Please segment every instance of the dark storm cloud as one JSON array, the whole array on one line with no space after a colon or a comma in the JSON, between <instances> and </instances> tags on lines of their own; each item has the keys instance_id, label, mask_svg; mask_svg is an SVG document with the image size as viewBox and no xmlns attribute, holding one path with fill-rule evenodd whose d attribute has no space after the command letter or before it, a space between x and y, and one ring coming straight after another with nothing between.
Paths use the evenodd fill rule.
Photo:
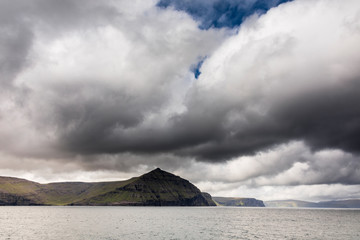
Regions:
<instances>
[{"instance_id":1,"label":"dark storm cloud","mask_svg":"<svg viewBox=\"0 0 360 240\"><path fill-rule=\"evenodd\" d=\"M280 104L274 112L274 120L282 126L289 137L305 139L309 146L316 150L327 148L334 149L340 149L357 154L360 152L360 84L360 76L340 86L325 88L319 91L312 91L302 96L298 96L290 102Z\"/></svg>"},{"instance_id":2,"label":"dark storm cloud","mask_svg":"<svg viewBox=\"0 0 360 240\"><path fill-rule=\"evenodd\" d=\"M286 35L267 28L272 26L268 24L264 31L274 31L269 37L257 40L256 44L252 41L237 50L230 50L234 46L238 46L237 39L242 37L242 31L226 47L230 49L229 62L220 62L220 69L226 69L221 73L228 78L221 76L222 81L214 87L202 87L201 83L208 84L216 73L209 72L205 75L200 75L199 84L195 83L189 89L182 103L185 110L161 115L161 110L167 106L173 89L156 87L149 91L129 92L126 87L113 89L106 85L93 85L88 81L83 85L69 84L69 90L64 91L57 87L51 87L53 99L46 99L50 102L51 122L47 118L40 123L45 125L56 126L56 132L63 150L78 154L122 153L145 154L174 154L178 156L193 157L200 161L221 162L242 155L251 155L294 140L302 140L314 150L333 148L355 153L359 153L359 80L360 75L356 70L348 73L340 72L338 78L339 83L333 84L328 83L329 74L327 69L309 65L305 62L300 65L296 62L305 56L291 56L296 49L318 47L308 42L308 38L303 39L301 28L307 28L306 23L300 22L298 32ZM322 60L329 49L325 44L323 48L313 52L315 61L321 66L331 65ZM268 65L284 66L285 77L271 76L275 71ZM241 64L251 64L250 70L239 71ZM243 31L258 32L256 23ZM278 86L275 92L269 92L266 84ZM264 83L260 72L267 72L269 76ZM335 37L329 35L331 44L339 44ZM254 61L240 62L241 58L253 58L256 56ZM159 75L161 85L169 75ZM214 69L204 65L200 68L205 72ZM345 66L348 56L342 56L345 60L336 64ZM217 61L217 54L204 61ZM150 115L157 116L153 122L148 121ZM278 80L284 84L284 88L275 84ZM354 48L354 53L349 54L350 60L358 50ZM350 32L348 36L357 36L359 34ZM287 91L293 91L289 96L285 96ZM338 29L342 30L343 25L338 25ZM267 20L266 15L260 25ZM147 51L138 56L144 57ZM288 29L295 31L295 26ZM131 77L128 85L132 86ZM246 97L241 96L248 91ZM341 15L338 22L342 23ZM157 121L162 124L153 123Z\"/></svg>"},{"instance_id":3,"label":"dark storm cloud","mask_svg":"<svg viewBox=\"0 0 360 240\"><path fill-rule=\"evenodd\" d=\"M27 67L31 65L31 60L29 56L34 40L34 27L47 27L55 34L61 34L65 30L77 29L81 24L83 28L103 23L107 19L111 19L111 17L116 16L116 12L114 8L105 6L98 5L95 1L73 1L67 0L63 1L49 0L31 0L27 1L19 0L10 1L2 0L0 3L0 68L2 88L11 86L13 81L17 74Z\"/></svg>"},{"instance_id":4,"label":"dark storm cloud","mask_svg":"<svg viewBox=\"0 0 360 240\"><path fill-rule=\"evenodd\" d=\"M0 81L3 89L10 86L11 82L19 71L26 65L28 52L32 43L33 35L30 29L28 29L24 23L25 20L18 14L15 14L21 9L17 9L15 4L12 2L1 1L0 4L0 70L1 76Z\"/></svg>"},{"instance_id":5,"label":"dark storm cloud","mask_svg":"<svg viewBox=\"0 0 360 240\"><path fill-rule=\"evenodd\" d=\"M255 13L259 14L264 13L273 7L275 7L280 4L292 0L270 0L272 1L264 0L198 0L194 1L184 0L160 0L157 5L162 8L174 7L177 10L186 12L200 22L200 28L207 29L212 27L217 28L227 27L232 28L241 25L245 18Z\"/></svg>"},{"instance_id":6,"label":"dark storm cloud","mask_svg":"<svg viewBox=\"0 0 360 240\"><path fill-rule=\"evenodd\" d=\"M108 87L97 84L80 85L75 87L73 83L67 88L62 88L62 91L56 88L55 98L47 99L52 102L50 111L54 111L50 119L43 119L43 122L53 121L53 126L57 126L63 146L68 150L85 153L111 153L131 151L137 152L136 148L131 149L131 138L114 137L115 133L123 129L128 129L135 128L144 121L145 113L153 111L157 111L162 105L162 100L167 97L161 92L152 96L134 96L120 90L109 89ZM137 140L133 140L135 145L142 141Z\"/></svg>"},{"instance_id":7,"label":"dark storm cloud","mask_svg":"<svg viewBox=\"0 0 360 240\"><path fill-rule=\"evenodd\" d=\"M0 2L1 6L0 65L2 89L8 88L7 95L0 95L0 169L23 169L36 172L35 167L42 164L51 170L37 170L48 176L78 171L85 175L99 171L143 173L159 166L197 182L205 181L218 192L241 185L250 187L328 184L359 184L360 93L359 2L350 0L346 5L338 1L292 1L279 5L282 1L162 1L156 6L156 1L111 1L112 5L97 1L47 1L43 0ZM250 18L243 22L244 18L258 11L264 14ZM236 31L221 27L233 27L241 25Z\"/></svg>"},{"instance_id":8,"label":"dark storm cloud","mask_svg":"<svg viewBox=\"0 0 360 240\"><path fill-rule=\"evenodd\" d=\"M203 99L195 101L196 97L192 96L192 101L188 106L189 111L180 115L172 117L168 124L160 129L153 129L135 128L142 120L141 112L147 108L142 104L129 108L131 99L122 107L120 97L105 99L102 105L99 103L89 104L90 109L83 109L84 113L92 113L93 115L76 116L74 118L66 118L67 124L71 124L70 119L76 120L82 123L70 130L70 135L64 140L75 152L85 150L91 152L106 152L110 153L123 152L155 153L170 152L185 156L194 156L200 160L211 161L218 161L227 160L238 155L250 155L262 150L284 143L290 140L303 140L314 150L329 149L341 149L345 151L355 153L359 153L360 123L359 119L360 113L360 91L359 82L355 80L339 87L323 89L292 98L291 101L278 104L264 116L239 107L226 104L219 99ZM233 114L242 117L230 123ZM145 109L135 109L141 105ZM73 110L79 115L82 111ZM63 109L70 110L71 106ZM67 114L59 114L63 117ZM79 107L83 104L78 103ZM127 131L130 127L134 128Z\"/></svg>"},{"instance_id":9,"label":"dark storm cloud","mask_svg":"<svg viewBox=\"0 0 360 240\"><path fill-rule=\"evenodd\" d=\"M3 22L11 30L17 25L22 28L7 40L3 50L4 71L10 69L14 76L18 76L10 99L3 101L4 110L0 113L3 117L0 123L6 139L12 139L1 148L23 157L28 152L31 157L40 157L33 153L34 146L23 147L16 143L16 134L6 126L29 126L24 133L29 139L22 141L34 143L41 137L44 142L48 141L57 153L62 151L77 154L89 153L93 154L130 152L139 153L155 153L177 148L178 140L168 143L168 135L162 127L154 131L147 121L150 115L165 114L166 108L177 108L171 105L181 105L171 98L181 98L191 81L188 70L202 55L206 55L222 38L223 33L213 31L201 32L190 18L176 12L174 16L166 12L160 12L150 4L136 5L123 1L113 2L114 6L94 1L15 1L10 4L3 4L8 15ZM159 136L155 144L149 136ZM10 109L12 114L5 115ZM163 117L156 116L161 122Z\"/></svg>"},{"instance_id":10,"label":"dark storm cloud","mask_svg":"<svg viewBox=\"0 0 360 240\"><path fill-rule=\"evenodd\" d=\"M21 26L0 26L0 50L1 54L0 59L0 67L2 87L10 86L12 81L16 75L27 63L27 57L28 53L32 40L32 34L29 30L25 29Z\"/></svg>"},{"instance_id":11,"label":"dark storm cloud","mask_svg":"<svg viewBox=\"0 0 360 240\"><path fill-rule=\"evenodd\" d=\"M221 127L224 114L229 107L218 101L218 110L213 104L210 108L208 105L190 106L191 112L187 112L183 114L171 116L166 123L160 126L142 126L143 122L148 110L150 110L153 103L148 95L141 103L138 97L123 102L124 106L121 106L121 93L116 98L110 99L107 103L110 107L97 108L100 111L105 111L100 114L95 114L92 116L85 116L78 126L71 129L68 136L63 140L67 148L75 152L88 153L118 153L122 152L143 153L169 153L173 152L179 155L188 156L200 156L197 150L189 150L213 141L221 141L222 136L227 133ZM130 117L131 112L137 113L137 120L130 121L131 125L120 125L121 118ZM66 124L71 126L70 118L63 118ZM95 108L98 104L90 104L91 108ZM76 101L78 106L83 104L79 101ZM106 124L100 124L97 119L104 122ZM162 99L158 94L158 101ZM133 107L129 107L133 100ZM211 102L216 99L207 99ZM111 119L109 122L104 121L106 119ZM208 104L208 102L203 102L204 99L200 102ZM87 124L95 124L88 127ZM203 119L207 119L206 123ZM206 157L210 157L209 153ZM160 102L158 103L161 108Z\"/></svg>"},{"instance_id":12,"label":"dark storm cloud","mask_svg":"<svg viewBox=\"0 0 360 240\"><path fill-rule=\"evenodd\" d=\"M287 185L289 186L302 185L331 184L358 185L360 182L360 171L359 173L360 165L359 156L346 153L339 150L322 150L315 153L305 147L298 144L298 153L291 155L292 159L288 159L287 162L292 162L292 165L288 169L284 169L281 171L276 172L271 170L254 178L249 182L254 186L271 185ZM302 159L298 159L300 155Z\"/></svg>"},{"instance_id":13,"label":"dark storm cloud","mask_svg":"<svg viewBox=\"0 0 360 240\"><path fill-rule=\"evenodd\" d=\"M328 87L318 90L314 90L298 96L293 96L291 100L278 103L269 110L265 116L261 114L239 109L234 106L226 111L213 108L208 110L208 116L217 116L214 125L207 121L199 123L205 131L203 131L204 137L208 141L187 150L186 152L204 159L213 159L215 160L226 159L239 155L250 155L260 150L269 148L276 145L292 140L303 140L315 151L323 149L341 149L348 152L358 154L360 150L360 84L359 78L348 82L340 86ZM241 119L227 126L228 119L234 112L241 116ZM191 131L184 135L191 136ZM198 112L188 113L195 115L199 113ZM186 119L190 116L182 116ZM201 109L199 105L196 109ZM202 109L206 109L205 105Z\"/></svg>"},{"instance_id":14,"label":"dark storm cloud","mask_svg":"<svg viewBox=\"0 0 360 240\"><path fill-rule=\"evenodd\" d=\"M190 173L183 165L181 175L188 176L195 181L208 181L220 183L227 185L237 184L241 186L257 187L264 186L286 186L303 185L326 184L334 184L338 183L346 185L360 184L360 174L359 169L360 165L359 156L354 155L338 150L322 150L317 152L313 152L302 142L292 142L288 144L284 144L252 156L242 156L221 164L213 164L202 162L193 163Z\"/></svg>"}]
</instances>

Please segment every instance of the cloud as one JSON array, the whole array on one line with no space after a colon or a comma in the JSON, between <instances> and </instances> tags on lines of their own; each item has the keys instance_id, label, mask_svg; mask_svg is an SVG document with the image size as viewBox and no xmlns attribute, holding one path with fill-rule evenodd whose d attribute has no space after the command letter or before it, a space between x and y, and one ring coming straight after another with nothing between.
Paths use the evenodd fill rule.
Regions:
<instances>
[{"instance_id":1,"label":"cloud","mask_svg":"<svg viewBox=\"0 0 360 240\"><path fill-rule=\"evenodd\" d=\"M71 1L67 0L60 3L57 1L32 0L26 1L18 0L10 1L0 1L0 30L1 34L0 41L1 51L0 64L1 78L2 88L11 86L13 81L18 73L31 65L32 60L29 55L36 36L36 28L46 28L55 35L62 34L68 31L73 31L82 28L90 27L89 23L99 25L108 20L115 15L114 9L103 5L99 5L96 1Z\"/></svg>"},{"instance_id":2,"label":"cloud","mask_svg":"<svg viewBox=\"0 0 360 240\"><path fill-rule=\"evenodd\" d=\"M328 4L322 1L299 1L281 5L257 19L251 19L242 25L238 34L225 41L203 64L200 70L202 73L187 99L187 112L179 117L179 125L186 125L191 121L193 126L203 132L203 139L192 147L184 150L185 154L195 155L199 158L216 161L238 155L253 154L262 149L266 149L293 140L304 140L313 150L330 149L339 149L358 154L359 148L358 140L360 127L358 123L359 109L359 81L360 73L358 69L360 48L357 42L360 36L357 27L358 12L360 7L357 2L349 2L345 7L335 0ZM204 122L200 116L209 119Z\"/></svg>"},{"instance_id":3,"label":"cloud","mask_svg":"<svg viewBox=\"0 0 360 240\"><path fill-rule=\"evenodd\" d=\"M316 152L312 152L303 142L293 142L281 145L267 151L262 151L252 156L246 156L238 157L221 164L215 164L203 162L190 161L185 165L179 166L178 174L187 177L199 183L205 179L210 182L218 183L244 185L249 187L270 186L318 185L321 184L335 184L337 183L347 185L360 184L360 160L359 156L350 154L339 150L324 150ZM187 170L190 164L191 171Z\"/></svg>"},{"instance_id":4,"label":"cloud","mask_svg":"<svg viewBox=\"0 0 360 240\"><path fill-rule=\"evenodd\" d=\"M23 130L31 133L23 134L27 137L41 138L46 134L49 144L45 144L43 148L53 148L56 153L90 154L146 151L152 147L140 137L156 124L161 126L167 117L182 110L182 99L194 79L190 71L190 67L215 47L225 35L222 31L201 31L190 17L183 13L171 11L160 11L154 6L154 2L145 4L141 1L130 4L124 1L112 6L95 6L95 2L83 3L85 7L74 6L75 10L68 12L69 16L62 24L52 21L62 21L48 12L55 11L58 3L50 2L46 9L34 7L33 11L39 13L28 17L34 26L24 25L32 31L35 36L27 57L31 66L18 72L13 84L15 88L8 104L13 113L7 114L3 113L2 126L8 137L16 139L17 131L11 132L7 125L30 126ZM14 139L13 147L10 141L3 150L23 155L30 154L34 148L18 150L18 143ZM94 18L95 24L85 23L91 15L93 8L100 11L95 11L99 16ZM50 28L54 25L61 25L56 33ZM27 139L26 142L39 142L39 139ZM70 1L62 4L76 4ZM101 19L101 23L97 24L97 19ZM107 12L113 13L109 18ZM65 9L70 6L60 6ZM69 24L74 21L74 25Z\"/></svg>"},{"instance_id":5,"label":"cloud","mask_svg":"<svg viewBox=\"0 0 360 240\"><path fill-rule=\"evenodd\" d=\"M311 185L285 186L268 186L253 188L245 186L241 186L237 188L235 186L227 190L223 191L214 192L213 196L227 196L232 197L234 196L251 197L257 198L265 201L276 200L284 200L293 199L307 201L312 201L316 202L321 201L342 200L347 199L359 199L359 189L360 185L353 185L331 184L329 185L325 184L320 185ZM201 185L202 189L206 188L206 185Z\"/></svg>"},{"instance_id":6,"label":"cloud","mask_svg":"<svg viewBox=\"0 0 360 240\"><path fill-rule=\"evenodd\" d=\"M0 2L0 138L1 168L3 173L32 172L44 176L41 181L52 180L52 172L62 177L72 171L88 179L92 176L106 176L139 174L158 166L185 177L216 193L223 193L231 188L241 190L240 185L247 189L289 189L293 186L348 186L352 189L359 185L360 81L360 6L358 1L292 1L278 5L284 1L244 1L241 7L233 1L224 1L229 6L221 10L216 1L198 1L194 3L195 10L190 10L188 1L115 1L106 3L95 1L19 1ZM240 20L231 17L231 9L246 12ZM39 164L46 170L37 170L34 166ZM263 10L262 15L254 14L258 9ZM206 6L204 12L200 11L201 6ZM220 28L225 26L237 29ZM199 177L207 179L204 183ZM216 188L208 187L213 183Z\"/></svg>"}]
</instances>

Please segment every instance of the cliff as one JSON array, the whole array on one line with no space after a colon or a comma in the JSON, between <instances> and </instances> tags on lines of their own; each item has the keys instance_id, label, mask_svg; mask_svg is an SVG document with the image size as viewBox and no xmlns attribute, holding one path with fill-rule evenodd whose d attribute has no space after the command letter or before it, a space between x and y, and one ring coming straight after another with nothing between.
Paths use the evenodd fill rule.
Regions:
<instances>
[{"instance_id":1,"label":"cliff","mask_svg":"<svg viewBox=\"0 0 360 240\"><path fill-rule=\"evenodd\" d=\"M265 207L263 201L255 199L256 198L244 198L226 197L214 197L212 198L218 205L223 206L228 206L247 207Z\"/></svg>"}]
</instances>

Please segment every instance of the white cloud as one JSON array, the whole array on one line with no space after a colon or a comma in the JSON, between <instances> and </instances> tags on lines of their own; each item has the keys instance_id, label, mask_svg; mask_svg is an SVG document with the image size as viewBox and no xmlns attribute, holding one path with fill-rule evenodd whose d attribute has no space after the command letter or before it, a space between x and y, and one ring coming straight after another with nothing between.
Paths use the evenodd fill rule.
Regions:
<instances>
[{"instance_id":1,"label":"white cloud","mask_svg":"<svg viewBox=\"0 0 360 240\"><path fill-rule=\"evenodd\" d=\"M333 183L354 184L359 182L360 178L360 161L359 157L344 152L340 150L324 150L316 152L312 152L303 142L292 142L292 143L281 145L270 150L259 153L253 156L249 156L239 157L220 164L216 164L192 161L190 170L189 172L187 164L181 169L177 171L180 175L189 178L196 182L200 182L204 179L214 183L218 182L223 183L238 183L239 185L256 186L285 185L307 185Z\"/></svg>"},{"instance_id":2,"label":"white cloud","mask_svg":"<svg viewBox=\"0 0 360 240\"><path fill-rule=\"evenodd\" d=\"M249 108L258 108L266 112L273 105L319 89L347 84L347 82L360 75L358 66L360 62L360 47L358 43L360 39L360 32L353 29L359 24L353 19L358 19L360 7L358 1L349 1L345 4L341 1L312 1L306 0L287 3L272 9L266 14L259 17L254 16L241 25L238 34L225 41L220 48L215 51L213 55L204 62L201 69L202 74L198 82L199 88L205 88L214 95L220 95L224 98L239 102L246 102Z\"/></svg>"},{"instance_id":3,"label":"white cloud","mask_svg":"<svg viewBox=\"0 0 360 240\"><path fill-rule=\"evenodd\" d=\"M228 190L222 191L214 191L212 196L245 197L252 197L266 201L275 200L286 200L291 199L307 201L313 201L315 202L320 201L339 200L355 198L353 199L359 199L360 197L359 191L360 185L352 185L330 184L322 184L320 185L310 185L286 186L266 186L253 188L245 186L241 186L237 188L232 188Z\"/></svg>"}]
</instances>

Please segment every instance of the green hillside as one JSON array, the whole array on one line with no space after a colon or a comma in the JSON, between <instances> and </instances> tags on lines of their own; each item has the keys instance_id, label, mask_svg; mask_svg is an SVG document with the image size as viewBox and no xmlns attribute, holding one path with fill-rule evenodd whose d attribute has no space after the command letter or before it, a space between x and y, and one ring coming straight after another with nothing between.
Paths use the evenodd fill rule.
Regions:
<instances>
[{"instance_id":1,"label":"green hillside","mask_svg":"<svg viewBox=\"0 0 360 240\"><path fill-rule=\"evenodd\" d=\"M188 181L158 168L148 173L141 176L128 184L118 188L115 190L78 202L75 204L84 205L144 205L167 206L207 206L215 205L211 198L208 200L200 191L200 190Z\"/></svg>"},{"instance_id":2,"label":"green hillside","mask_svg":"<svg viewBox=\"0 0 360 240\"><path fill-rule=\"evenodd\" d=\"M188 181L158 168L146 174L125 181L109 182L86 183L80 182L70 182L41 184L21 179L6 177L0 177L0 205L133 205L174 206L211 206L215 205L209 194L203 193Z\"/></svg>"},{"instance_id":3,"label":"green hillside","mask_svg":"<svg viewBox=\"0 0 360 240\"><path fill-rule=\"evenodd\" d=\"M43 200L45 204L52 205L66 205L106 193L130 183L137 178L133 178L125 181L110 182L88 183L77 182L55 183L46 184L42 190L39 194Z\"/></svg>"}]
</instances>

